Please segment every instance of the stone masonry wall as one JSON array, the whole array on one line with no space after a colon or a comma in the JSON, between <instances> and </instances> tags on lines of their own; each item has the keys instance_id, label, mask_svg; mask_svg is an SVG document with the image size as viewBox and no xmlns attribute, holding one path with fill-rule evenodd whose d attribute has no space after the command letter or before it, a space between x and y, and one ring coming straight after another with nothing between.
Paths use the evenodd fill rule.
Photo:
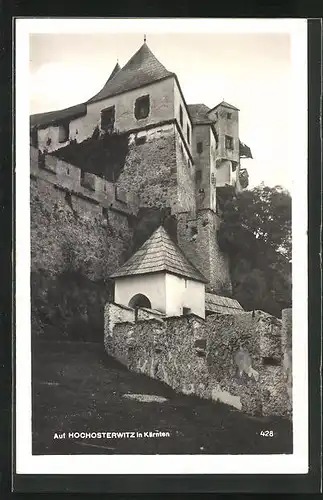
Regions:
<instances>
[{"instance_id":1,"label":"stone masonry wall","mask_svg":"<svg viewBox=\"0 0 323 500\"><path fill-rule=\"evenodd\" d=\"M45 338L77 340L100 340L102 336L103 322L103 311L105 303L112 298L113 287L109 277L116 267L124 262L126 253L132 241L132 231L128 222L127 206L123 203L124 211L120 210L122 202L113 201L113 192L107 190L105 199L102 191L85 189L84 193L76 191L80 188L75 173L78 169L73 169L65 176L56 173L58 168L67 168L63 162L50 163L54 170L46 170L37 164L38 155L33 154L31 164L30 195L31 223L31 276L32 298L32 326L33 335ZM115 205L119 204L118 209L110 204Z\"/></svg>"},{"instance_id":2,"label":"stone masonry wall","mask_svg":"<svg viewBox=\"0 0 323 500\"><path fill-rule=\"evenodd\" d=\"M130 134L129 139L129 152L123 170L117 180L117 186L121 188L126 192L133 192L140 197L140 207L154 207L160 209L170 208L172 213L191 209L195 204L194 172L193 167L179 157L178 151L180 138L174 123L170 123L146 130Z\"/></svg>"},{"instance_id":3,"label":"stone masonry wall","mask_svg":"<svg viewBox=\"0 0 323 500\"><path fill-rule=\"evenodd\" d=\"M143 373L166 383L179 392L196 395L203 398L222 401L238 409L254 415L276 415L289 416L288 392L282 364L281 336L277 334L278 323L276 318L257 310L254 314L248 312L232 315L212 315L203 320L193 315L164 319L163 323L153 320L122 323L115 324L108 353L115 357L133 371ZM278 362L269 365L264 362L269 356L279 356ZM270 342L263 342L264 338L269 338Z\"/></svg>"},{"instance_id":4,"label":"stone masonry wall","mask_svg":"<svg viewBox=\"0 0 323 500\"><path fill-rule=\"evenodd\" d=\"M199 210L195 217L187 213L178 214L177 235L178 244L191 262L202 272L209 281L206 286L206 290L221 295L230 295L232 290L229 267L228 257L220 251L217 240L217 229L219 222L217 215L212 210Z\"/></svg>"},{"instance_id":5,"label":"stone masonry wall","mask_svg":"<svg viewBox=\"0 0 323 500\"><path fill-rule=\"evenodd\" d=\"M289 400L290 404L290 411L292 411L292 389L293 385L292 380L292 308L282 310L282 343L283 363L284 373L288 389Z\"/></svg>"},{"instance_id":6,"label":"stone masonry wall","mask_svg":"<svg viewBox=\"0 0 323 500\"><path fill-rule=\"evenodd\" d=\"M163 208L176 205L176 169L175 138L174 125L170 124L159 129L153 129L131 134L129 138L129 153L126 159L124 167L117 181L117 185L126 192L133 191L140 196L140 206Z\"/></svg>"},{"instance_id":7,"label":"stone masonry wall","mask_svg":"<svg viewBox=\"0 0 323 500\"><path fill-rule=\"evenodd\" d=\"M186 149L181 136L175 127L176 154L177 174L177 203L176 212L186 211L195 215L196 210L195 181L195 166Z\"/></svg>"},{"instance_id":8,"label":"stone masonry wall","mask_svg":"<svg viewBox=\"0 0 323 500\"><path fill-rule=\"evenodd\" d=\"M139 202L138 198L134 194L132 190L128 191L123 190L115 184L91 173L85 172L83 180L81 178L81 169L47 154L42 158L34 147L30 148L31 157L30 170L31 176L48 182L63 190L68 191L78 197L88 202L87 206L100 205L107 208L113 208L126 214L130 214L137 211Z\"/></svg>"}]
</instances>

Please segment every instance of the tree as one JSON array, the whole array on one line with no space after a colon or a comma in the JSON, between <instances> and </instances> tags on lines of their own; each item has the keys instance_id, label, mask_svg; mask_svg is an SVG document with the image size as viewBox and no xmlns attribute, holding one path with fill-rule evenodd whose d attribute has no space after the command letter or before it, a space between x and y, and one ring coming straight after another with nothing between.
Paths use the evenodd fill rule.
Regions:
<instances>
[{"instance_id":1,"label":"tree","mask_svg":"<svg viewBox=\"0 0 323 500\"><path fill-rule=\"evenodd\" d=\"M228 187L218 189L218 205L222 220L218 236L220 248L230 255L230 266L233 289L233 295L247 310L254 309L261 309L279 317L282 309L291 305L291 254L292 250L291 231L291 195L279 185L272 188L262 184L259 186L236 194L232 188Z\"/></svg>"}]
</instances>

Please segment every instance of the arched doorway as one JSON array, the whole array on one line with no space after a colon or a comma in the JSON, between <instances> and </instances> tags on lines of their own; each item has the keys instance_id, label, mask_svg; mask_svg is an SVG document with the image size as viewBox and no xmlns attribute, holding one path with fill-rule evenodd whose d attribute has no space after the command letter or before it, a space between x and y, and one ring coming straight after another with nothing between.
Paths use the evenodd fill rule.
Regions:
<instances>
[{"instance_id":1,"label":"arched doorway","mask_svg":"<svg viewBox=\"0 0 323 500\"><path fill-rule=\"evenodd\" d=\"M141 294L137 294L133 296L129 302L128 306L135 309L135 308L139 308L142 307L151 309L151 303L150 301L145 295Z\"/></svg>"}]
</instances>

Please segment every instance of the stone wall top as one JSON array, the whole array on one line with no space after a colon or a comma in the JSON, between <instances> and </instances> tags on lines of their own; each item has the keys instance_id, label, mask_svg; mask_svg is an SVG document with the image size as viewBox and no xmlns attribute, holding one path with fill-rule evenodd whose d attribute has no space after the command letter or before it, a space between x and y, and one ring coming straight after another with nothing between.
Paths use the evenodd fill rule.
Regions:
<instances>
[{"instance_id":1,"label":"stone wall top","mask_svg":"<svg viewBox=\"0 0 323 500\"><path fill-rule=\"evenodd\" d=\"M136 200L133 194L126 192L119 188L116 183L108 181L103 178L91 173L84 172L79 168L74 166L51 155L41 155L37 149L30 147L30 173L35 177L44 180L53 184L57 187L70 192L75 195L86 199L107 208L116 210L129 215L134 214L139 206L139 200Z\"/></svg>"}]
</instances>

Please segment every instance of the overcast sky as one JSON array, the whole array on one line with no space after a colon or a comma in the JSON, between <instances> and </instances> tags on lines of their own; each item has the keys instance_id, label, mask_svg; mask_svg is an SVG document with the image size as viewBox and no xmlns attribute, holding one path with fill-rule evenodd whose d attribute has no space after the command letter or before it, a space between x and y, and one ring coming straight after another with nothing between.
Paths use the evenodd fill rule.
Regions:
<instances>
[{"instance_id":1,"label":"overcast sky","mask_svg":"<svg viewBox=\"0 0 323 500\"><path fill-rule=\"evenodd\" d=\"M184 34L179 33L155 34L147 32L147 43L154 54L167 69L177 74L187 104L203 103L212 108L223 99L240 109L240 139L250 147L254 160L242 160L242 165L248 169L251 187L263 182L272 186L278 184L290 189L292 178L292 163L290 152L293 146L291 134L291 105L292 71L290 55L290 36L286 34L214 34L210 33ZM122 67L143 43L143 34L133 33L112 34L35 34L30 36L30 70L31 82L30 113L49 111L66 107L86 101L101 89L118 60Z\"/></svg>"}]
</instances>

